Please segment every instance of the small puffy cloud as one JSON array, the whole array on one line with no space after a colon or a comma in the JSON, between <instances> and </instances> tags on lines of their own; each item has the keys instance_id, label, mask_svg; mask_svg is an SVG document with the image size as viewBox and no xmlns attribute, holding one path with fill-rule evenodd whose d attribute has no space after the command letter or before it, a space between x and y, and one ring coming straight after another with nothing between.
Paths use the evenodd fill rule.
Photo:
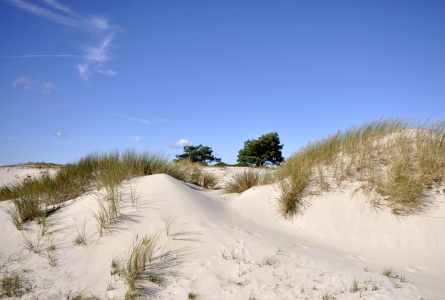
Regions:
<instances>
[{"instance_id":1,"label":"small puffy cloud","mask_svg":"<svg viewBox=\"0 0 445 300\"><path fill-rule=\"evenodd\" d=\"M13 81L12 85L15 87L19 86L26 90L31 89L32 89L31 85L35 83L30 82L26 77L21 77Z\"/></svg>"},{"instance_id":2,"label":"small puffy cloud","mask_svg":"<svg viewBox=\"0 0 445 300\"><path fill-rule=\"evenodd\" d=\"M42 86L41 87L41 91L46 94L51 92L53 90L57 90L55 91L59 90L50 82L43 82Z\"/></svg>"},{"instance_id":3,"label":"small puffy cloud","mask_svg":"<svg viewBox=\"0 0 445 300\"><path fill-rule=\"evenodd\" d=\"M21 77L13 81L12 85L15 87L20 87L24 89L25 90L29 90L33 89L32 85L40 86L40 88L41 92L47 94L52 92L50 91L59 91L59 89L51 82L44 82L46 81L40 82L32 82L25 77Z\"/></svg>"},{"instance_id":4,"label":"small puffy cloud","mask_svg":"<svg viewBox=\"0 0 445 300\"><path fill-rule=\"evenodd\" d=\"M55 133L53 134L59 137L63 137L66 136L66 133L62 131L56 131L52 133Z\"/></svg>"},{"instance_id":5,"label":"small puffy cloud","mask_svg":"<svg viewBox=\"0 0 445 300\"><path fill-rule=\"evenodd\" d=\"M193 144L193 143L185 139L180 139L179 141L175 142L171 142L167 143L168 146L172 148L183 148L185 146L192 146Z\"/></svg>"},{"instance_id":6,"label":"small puffy cloud","mask_svg":"<svg viewBox=\"0 0 445 300\"><path fill-rule=\"evenodd\" d=\"M137 142L138 142L144 137L138 136L134 136L133 139Z\"/></svg>"},{"instance_id":7,"label":"small puffy cloud","mask_svg":"<svg viewBox=\"0 0 445 300\"><path fill-rule=\"evenodd\" d=\"M79 72L81 77L85 80L86 80L92 75L92 71L89 69L89 65L84 63L85 64L79 64L75 67L77 68Z\"/></svg>"}]
</instances>

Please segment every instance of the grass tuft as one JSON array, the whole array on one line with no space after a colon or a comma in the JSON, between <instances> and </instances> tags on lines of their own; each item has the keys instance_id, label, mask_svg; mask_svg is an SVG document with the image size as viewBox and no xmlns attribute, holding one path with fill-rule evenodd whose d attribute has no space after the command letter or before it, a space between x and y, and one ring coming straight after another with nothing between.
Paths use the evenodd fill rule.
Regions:
<instances>
[{"instance_id":1,"label":"grass tuft","mask_svg":"<svg viewBox=\"0 0 445 300\"><path fill-rule=\"evenodd\" d=\"M352 127L311 143L294 153L281 165L277 169L277 176L282 195L280 199L280 210L283 216L289 218L300 212L301 199L306 195L327 190L331 186L339 186L347 180L357 180L361 182L363 191L369 194L376 193L380 199L384 199L396 214L414 213L424 203L423 196L426 189L435 185L442 185L445 179L445 121L427 122L422 123L408 119L401 119L384 119L364 124L359 127Z\"/></svg>"},{"instance_id":2,"label":"grass tuft","mask_svg":"<svg viewBox=\"0 0 445 300\"><path fill-rule=\"evenodd\" d=\"M136 239L132 249L127 258L123 263L113 258L111 265L112 268L111 273L112 275L116 274L120 277L123 278L128 287L125 299L136 299L138 296L138 290L136 284L141 275L149 268L149 264L151 264L155 249L159 237L158 233L151 236L144 236L141 240ZM159 276L154 276L152 273L148 278L152 278L153 282L160 285L163 281Z\"/></svg>"},{"instance_id":3,"label":"grass tuft","mask_svg":"<svg viewBox=\"0 0 445 300\"><path fill-rule=\"evenodd\" d=\"M17 229L22 230L25 222L27 221L31 221L38 217L43 217L47 213L43 210L42 210L38 196L34 194L28 194L21 197L22 198L13 199L12 202L14 205L14 207L7 210L8 216L9 214L10 219L16 227Z\"/></svg>"},{"instance_id":4,"label":"grass tuft","mask_svg":"<svg viewBox=\"0 0 445 300\"><path fill-rule=\"evenodd\" d=\"M263 170L252 169L248 169L241 174L235 175L232 181L227 184L226 189L226 193L241 193L253 187L258 186L265 185L273 182L273 177L269 171Z\"/></svg>"},{"instance_id":5,"label":"grass tuft","mask_svg":"<svg viewBox=\"0 0 445 300\"><path fill-rule=\"evenodd\" d=\"M384 270L382 274L387 277L389 278L392 277L394 270L392 268L388 268Z\"/></svg>"},{"instance_id":6,"label":"grass tuft","mask_svg":"<svg viewBox=\"0 0 445 300\"><path fill-rule=\"evenodd\" d=\"M73 244L78 246L82 245L86 245L87 244L86 241L87 241L85 229L86 223L86 219L85 219L83 227L81 231L80 231L77 229L78 234L73 242Z\"/></svg>"}]
</instances>

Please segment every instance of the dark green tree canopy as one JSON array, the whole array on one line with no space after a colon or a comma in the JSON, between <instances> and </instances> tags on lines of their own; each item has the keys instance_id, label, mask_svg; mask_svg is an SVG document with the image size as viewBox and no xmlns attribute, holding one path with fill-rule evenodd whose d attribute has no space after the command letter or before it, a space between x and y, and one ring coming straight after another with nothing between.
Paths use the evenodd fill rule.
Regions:
<instances>
[{"instance_id":1,"label":"dark green tree canopy","mask_svg":"<svg viewBox=\"0 0 445 300\"><path fill-rule=\"evenodd\" d=\"M266 165L264 164L270 163L274 165L278 165L284 160L282 156L282 151L283 145L280 145L280 140L277 132L273 132L266 134L255 140L248 140L244 142L244 149L239 151L237 162L241 164L261 166L259 165Z\"/></svg>"},{"instance_id":2,"label":"dark green tree canopy","mask_svg":"<svg viewBox=\"0 0 445 300\"><path fill-rule=\"evenodd\" d=\"M213 152L211 148L207 146L202 146L201 144L197 146L184 146L184 153L179 155L176 155L177 160L189 159L193 162L196 162L207 163L215 161L216 162L220 162L222 158L217 158L212 155Z\"/></svg>"}]
</instances>

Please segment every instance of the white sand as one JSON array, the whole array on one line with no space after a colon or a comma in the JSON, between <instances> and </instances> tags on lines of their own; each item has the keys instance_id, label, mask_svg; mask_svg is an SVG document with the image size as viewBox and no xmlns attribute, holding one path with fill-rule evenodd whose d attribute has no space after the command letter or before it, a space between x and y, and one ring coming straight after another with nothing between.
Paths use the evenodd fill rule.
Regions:
<instances>
[{"instance_id":1,"label":"white sand","mask_svg":"<svg viewBox=\"0 0 445 300\"><path fill-rule=\"evenodd\" d=\"M0 168L0 186L8 184L15 184L27 179L42 175L44 173L54 174L58 171L56 167L50 168L45 168L21 166L4 166Z\"/></svg>"},{"instance_id":2,"label":"white sand","mask_svg":"<svg viewBox=\"0 0 445 300\"><path fill-rule=\"evenodd\" d=\"M278 192L272 185L250 189L242 194L223 194L222 190L211 191L182 183L167 175L152 175L128 181L122 184L123 201L121 207L122 216L99 238L94 213L98 208L97 199L102 191L91 192L66 204L48 218L53 224L51 235L57 250L48 252L49 241L38 254L24 249L21 240L23 233L35 238L38 225L34 222L29 223L23 231L17 231L4 210L11 206L11 201L0 202L0 278L19 272L31 288L21 299L63 299L69 293L81 292L95 295L103 299L122 299L126 289L125 283L116 275L110 275L112 258L123 259L128 255L135 239L156 232L160 234L156 258L139 283L145 295L154 299L187 299L188 293L195 292L199 299L295 299L320 299L327 295L340 299L445 299L445 196L442 191L435 195L429 210L422 214L406 217L395 216L385 209L375 210L359 192L352 196L353 184L344 190L305 200L304 212L292 221L282 219L276 212ZM84 224L88 238L86 246L74 246L73 241ZM239 168L220 168L213 171L225 179L244 170ZM147 278L149 271L164 278L162 286L150 282ZM139 204L132 208L129 195L130 188L136 189ZM166 218L177 216L169 231L179 235L166 236ZM381 275L386 268L392 268L397 277L389 278ZM48 254L58 259L56 268L49 265ZM0 169L0 182L7 182L5 169ZM350 291L355 280L358 284L358 291Z\"/></svg>"}]
</instances>

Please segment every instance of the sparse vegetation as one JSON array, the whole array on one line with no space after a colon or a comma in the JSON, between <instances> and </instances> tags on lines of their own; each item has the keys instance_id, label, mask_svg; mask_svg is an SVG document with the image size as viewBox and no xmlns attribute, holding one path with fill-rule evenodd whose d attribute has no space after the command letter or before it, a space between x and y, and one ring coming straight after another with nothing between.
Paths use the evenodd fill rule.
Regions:
<instances>
[{"instance_id":1,"label":"sparse vegetation","mask_svg":"<svg viewBox=\"0 0 445 300\"><path fill-rule=\"evenodd\" d=\"M135 299L138 295L138 290L136 284L138 279L147 268L147 264L151 263L157 241L158 241L158 235L156 234L151 236L145 236L139 240L136 240L134 245L125 262L121 263L114 260L112 262L112 273L116 274L123 278L128 287L128 289L125 298L128 299Z\"/></svg>"},{"instance_id":2,"label":"sparse vegetation","mask_svg":"<svg viewBox=\"0 0 445 300\"><path fill-rule=\"evenodd\" d=\"M23 278L19 275L17 274L13 274L15 275L6 276L1 279L0 284L1 282L0 298L7 297L16 297L21 296L24 292L25 287L24 286Z\"/></svg>"},{"instance_id":3,"label":"sparse vegetation","mask_svg":"<svg viewBox=\"0 0 445 300\"><path fill-rule=\"evenodd\" d=\"M86 223L86 219L85 219L83 227L81 231L80 232L78 228L77 230L78 234L73 242L74 245L86 245L86 239L87 241L85 229Z\"/></svg>"},{"instance_id":4,"label":"sparse vegetation","mask_svg":"<svg viewBox=\"0 0 445 300\"><path fill-rule=\"evenodd\" d=\"M40 217L46 214L41 208L40 202L38 196L34 194L24 194L21 198L13 199L12 202L14 205L14 207L7 210L7 212L10 217L10 219L16 227L17 229L22 230L25 222L34 220L35 218Z\"/></svg>"},{"instance_id":5,"label":"sparse vegetation","mask_svg":"<svg viewBox=\"0 0 445 300\"><path fill-rule=\"evenodd\" d=\"M205 166L203 166L197 163L193 163L192 161L187 159L183 159L178 161L175 165L175 176L171 175L180 180L209 189L214 187L218 182L217 177L213 174L205 170Z\"/></svg>"},{"instance_id":6,"label":"sparse vegetation","mask_svg":"<svg viewBox=\"0 0 445 300\"><path fill-rule=\"evenodd\" d=\"M445 176L445 121L439 121L432 123L422 123L413 121L409 119L384 119L338 132L326 138L310 143L296 152L277 169L277 173L282 194L280 201L280 209L283 216L291 217L300 211L300 204L302 197L309 194L326 190L330 186L339 186L345 181L355 179L362 183L361 189L371 197L385 200L396 214L410 213L422 205L422 197L425 190L429 187L443 183Z\"/></svg>"},{"instance_id":7,"label":"sparse vegetation","mask_svg":"<svg viewBox=\"0 0 445 300\"><path fill-rule=\"evenodd\" d=\"M392 277L394 270L392 268L388 268L384 270L382 274L387 277L389 278Z\"/></svg>"},{"instance_id":8,"label":"sparse vegetation","mask_svg":"<svg viewBox=\"0 0 445 300\"><path fill-rule=\"evenodd\" d=\"M0 187L0 200L13 200L14 207L7 211L11 220L20 231L23 227L24 223L46 214L50 211L56 209L61 203L79 196L89 190L105 186L107 200L117 200L119 195L116 188L125 180L135 177L162 173L167 174L179 180L186 181L207 188L211 188L217 184L217 177L201 168L203 167L189 161L173 162L165 155L155 154L148 152L139 153L131 149L123 152L115 151L104 153L91 153L73 163L61 166L56 174L52 175L45 173L38 177L28 179L14 185L7 185ZM118 207L112 206L106 208L111 210ZM109 218L113 219L114 212Z\"/></svg>"},{"instance_id":9,"label":"sparse vegetation","mask_svg":"<svg viewBox=\"0 0 445 300\"><path fill-rule=\"evenodd\" d=\"M226 193L241 193L255 186L259 186L267 184L272 183L274 179L270 171L265 170L251 169L250 168L246 170L241 174L235 175L231 182L228 183L226 187Z\"/></svg>"},{"instance_id":10,"label":"sparse vegetation","mask_svg":"<svg viewBox=\"0 0 445 300\"><path fill-rule=\"evenodd\" d=\"M356 293L354 292L358 291L359 287L359 279L356 277L355 276L353 280L349 291L352 293Z\"/></svg>"},{"instance_id":11,"label":"sparse vegetation","mask_svg":"<svg viewBox=\"0 0 445 300\"><path fill-rule=\"evenodd\" d=\"M83 292L75 292L69 291L69 292L65 294L65 296L64 300L101 300L97 296L84 294Z\"/></svg>"}]
</instances>

